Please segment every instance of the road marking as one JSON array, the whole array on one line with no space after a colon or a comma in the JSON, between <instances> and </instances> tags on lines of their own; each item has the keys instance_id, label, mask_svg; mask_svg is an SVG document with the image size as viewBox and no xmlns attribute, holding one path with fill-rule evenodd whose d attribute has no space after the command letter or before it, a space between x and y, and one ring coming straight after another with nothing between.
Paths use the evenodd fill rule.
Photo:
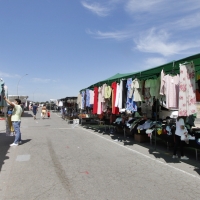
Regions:
<instances>
[{"instance_id":1,"label":"road marking","mask_svg":"<svg viewBox=\"0 0 200 200\"><path fill-rule=\"evenodd\" d=\"M49 128L52 129L75 129L73 128Z\"/></svg>"},{"instance_id":2,"label":"road marking","mask_svg":"<svg viewBox=\"0 0 200 200\"><path fill-rule=\"evenodd\" d=\"M23 161L29 161L30 159L30 155L18 155L16 159L16 161L22 162Z\"/></svg>"},{"instance_id":3,"label":"road marking","mask_svg":"<svg viewBox=\"0 0 200 200\"><path fill-rule=\"evenodd\" d=\"M154 161L160 164L164 165L168 167L176 170L183 173L188 175L194 178L196 178L200 180L200 177L192 174L190 173L175 167L168 164L162 161L160 161L156 159L144 154L140 152L125 146L119 143L117 143L114 141L106 138L102 136L90 131L83 128L82 128L83 130L99 137L112 143L119 146L124 148L135 153L140 155L144 157Z\"/></svg>"}]
</instances>

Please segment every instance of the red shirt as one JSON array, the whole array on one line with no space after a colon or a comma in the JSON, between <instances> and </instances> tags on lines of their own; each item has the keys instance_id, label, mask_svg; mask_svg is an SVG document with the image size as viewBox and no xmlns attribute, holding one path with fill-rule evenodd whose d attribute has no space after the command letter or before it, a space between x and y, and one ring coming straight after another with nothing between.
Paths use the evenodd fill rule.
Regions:
<instances>
[{"instance_id":1,"label":"red shirt","mask_svg":"<svg viewBox=\"0 0 200 200\"><path fill-rule=\"evenodd\" d=\"M115 107L116 96L117 84L118 83L114 82L111 84L111 88L113 89L113 96L112 101L113 99L112 104L112 113L115 114L119 114L119 108L117 107Z\"/></svg>"},{"instance_id":2,"label":"red shirt","mask_svg":"<svg viewBox=\"0 0 200 200\"><path fill-rule=\"evenodd\" d=\"M93 114L97 114L97 110L98 100L98 87L94 87L94 99L93 110Z\"/></svg>"}]
</instances>

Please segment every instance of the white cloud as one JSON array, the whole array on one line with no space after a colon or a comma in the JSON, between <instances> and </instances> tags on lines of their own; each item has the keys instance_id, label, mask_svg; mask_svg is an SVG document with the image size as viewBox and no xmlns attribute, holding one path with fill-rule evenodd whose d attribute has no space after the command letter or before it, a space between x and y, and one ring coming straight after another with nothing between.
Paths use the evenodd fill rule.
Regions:
<instances>
[{"instance_id":1,"label":"white cloud","mask_svg":"<svg viewBox=\"0 0 200 200\"><path fill-rule=\"evenodd\" d=\"M200 7L200 1L194 0L175 1L173 0L127 0L125 3L125 10L130 13L146 12L150 12L154 14L157 13L169 15L169 16L174 14L175 13L183 13L195 11L195 10L198 11Z\"/></svg>"},{"instance_id":2,"label":"white cloud","mask_svg":"<svg viewBox=\"0 0 200 200\"><path fill-rule=\"evenodd\" d=\"M99 16L104 17L108 15L110 10L108 7L100 5L99 3L94 3L90 4L85 2L86 1L83 1L81 2L83 6L92 12L98 15Z\"/></svg>"},{"instance_id":3,"label":"white cloud","mask_svg":"<svg viewBox=\"0 0 200 200\"><path fill-rule=\"evenodd\" d=\"M190 15L182 18L178 20L177 21L172 23L166 26L172 27L170 28L172 29L182 29L186 30L198 27L200 26L200 13L196 13L191 15Z\"/></svg>"},{"instance_id":4,"label":"white cloud","mask_svg":"<svg viewBox=\"0 0 200 200\"><path fill-rule=\"evenodd\" d=\"M156 32L155 29L151 29L151 30L146 33L147 34L142 34L138 40L135 40L136 45L136 49L137 49L142 52L157 53L165 56L169 56L175 54L179 54L185 51L190 49L199 47L200 43L200 41L190 42L174 42L170 41L170 36L167 32L163 30Z\"/></svg>"},{"instance_id":5,"label":"white cloud","mask_svg":"<svg viewBox=\"0 0 200 200\"><path fill-rule=\"evenodd\" d=\"M124 40L129 38L133 35L129 32L127 31L123 31L107 32L103 32L99 31L93 32L89 30L85 31L89 34L94 35L95 38L100 39L111 39L120 40Z\"/></svg>"},{"instance_id":6,"label":"white cloud","mask_svg":"<svg viewBox=\"0 0 200 200\"><path fill-rule=\"evenodd\" d=\"M145 11L152 11L153 8L157 8L158 7L154 7L157 5L163 1L164 0L128 0L128 1L125 6L125 10L130 13Z\"/></svg>"}]
</instances>

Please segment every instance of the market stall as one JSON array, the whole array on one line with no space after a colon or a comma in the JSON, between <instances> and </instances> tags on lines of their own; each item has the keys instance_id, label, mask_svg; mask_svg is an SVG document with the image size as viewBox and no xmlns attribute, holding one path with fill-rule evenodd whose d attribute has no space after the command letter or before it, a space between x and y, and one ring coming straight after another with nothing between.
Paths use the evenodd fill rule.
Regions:
<instances>
[{"instance_id":1,"label":"market stall","mask_svg":"<svg viewBox=\"0 0 200 200\"><path fill-rule=\"evenodd\" d=\"M77 102L77 97L73 97L74 96L70 97L67 97L56 100L58 101L58 106L60 111L64 113L66 119L71 120L76 119L78 115L79 111L78 113Z\"/></svg>"},{"instance_id":2,"label":"market stall","mask_svg":"<svg viewBox=\"0 0 200 200\"><path fill-rule=\"evenodd\" d=\"M166 135L169 131L162 131L166 125L166 117L168 117L172 120L177 118L178 114L184 116L189 116L197 113L198 111L196 107L196 101L199 101L200 91L200 53L192 56L175 61L153 68L135 73L121 74L117 74L109 78L94 84L86 88L81 90L77 100L78 108L85 114L89 114L89 112L95 115L99 116L103 113L107 113L107 109L111 109L112 117L116 118L122 115L125 115L127 120L124 120L117 125L124 130L132 133L136 140L145 142L149 141L152 142L152 137L155 141L155 148L156 146L156 142L158 138L165 138L167 144L172 141L173 142L172 136ZM142 117L146 116L146 120L135 124L135 120L131 115L138 111ZM150 129L154 129L151 134L145 132ZM115 121L110 120L110 124L116 124ZM132 119L132 124L128 123ZM134 123L134 128L130 129Z\"/></svg>"}]
</instances>

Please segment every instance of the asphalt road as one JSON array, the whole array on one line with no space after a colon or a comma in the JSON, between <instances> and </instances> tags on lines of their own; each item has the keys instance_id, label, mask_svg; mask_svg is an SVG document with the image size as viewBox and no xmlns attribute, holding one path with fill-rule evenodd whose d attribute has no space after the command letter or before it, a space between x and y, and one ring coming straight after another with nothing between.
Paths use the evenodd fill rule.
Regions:
<instances>
[{"instance_id":1,"label":"asphalt road","mask_svg":"<svg viewBox=\"0 0 200 200\"><path fill-rule=\"evenodd\" d=\"M90 129L86 129L79 126L74 128L65 121L60 118L59 114L51 113L51 119L40 119L39 113L37 121L33 119L30 112L22 118L22 128L21 126L23 144L16 147L9 147L9 144L13 141L12 137L6 137L2 131L0 139L2 145L0 150L5 152L5 158L2 163L0 175L0 200L103 200L156 200L154 199L163 200L195 200L200 199L200 169L199 161L192 160L183 162L171 158L172 155L168 152L162 151L154 151L139 144L128 145L124 146L122 142L117 142L111 139L110 135L103 135ZM4 151L7 147L7 152Z\"/></svg>"}]
</instances>

